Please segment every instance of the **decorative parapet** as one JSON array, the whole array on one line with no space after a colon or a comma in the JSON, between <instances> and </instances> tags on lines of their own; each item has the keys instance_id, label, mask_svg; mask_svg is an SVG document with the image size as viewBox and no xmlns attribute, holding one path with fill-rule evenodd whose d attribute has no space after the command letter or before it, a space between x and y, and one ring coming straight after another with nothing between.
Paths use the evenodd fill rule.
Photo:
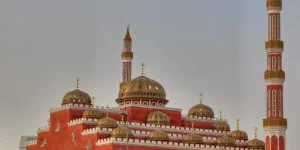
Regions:
<instances>
[{"instance_id":1,"label":"decorative parapet","mask_svg":"<svg viewBox=\"0 0 300 150\"><path fill-rule=\"evenodd\" d=\"M68 109L74 109L85 110L91 107L89 105L77 104L66 104L61 106L51 108L49 112L51 113L56 112L57 112Z\"/></svg>"},{"instance_id":2,"label":"decorative parapet","mask_svg":"<svg viewBox=\"0 0 300 150\"><path fill-rule=\"evenodd\" d=\"M232 147L228 147L212 145L202 144L190 144L178 142L170 141L154 141L139 139L129 139L128 145L146 146L161 147L169 148L173 148L180 149L180 148L185 149L189 149L196 150L200 148L201 148L204 150L228 150L264 150L262 149L252 149L248 148ZM126 144L126 138L108 138L104 139L101 139L96 142L96 145L99 146L110 144L119 144L123 145Z\"/></svg>"},{"instance_id":3,"label":"decorative parapet","mask_svg":"<svg viewBox=\"0 0 300 150\"><path fill-rule=\"evenodd\" d=\"M26 142L26 147L37 145L37 140L35 139L36 140L31 140Z\"/></svg>"},{"instance_id":4,"label":"decorative parapet","mask_svg":"<svg viewBox=\"0 0 300 150\"><path fill-rule=\"evenodd\" d=\"M45 132L49 131L50 127L51 126L43 126L45 127L41 127L37 129L37 133Z\"/></svg>"},{"instance_id":5,"label":"decorative parapet","mask_svg":"<svg viewBox=\"0 0 300 150\"><path fill-rule=\"evenodd\" d=\"M79 124L83 124L81 123L86 124L96 124L99 119L85 118L78 118L80 119L75 119L70 121L68 124L68 126L74 126Z\"/></svg>"},{"instance_id":6,"label":"decorative parapet","mask_svg":"<svg viewBox=\"0 0 300 150\"><path fill-rule=\"evenodd\" d=\"M267 118L269 119L264 119L263 122L263 126L266 127L279 126L283 127L287 127L287 119L281 119L271 118Z\"/></svg>"},{"instance_id":7,"label":"decorative parapet","mask_svg":"<svg viewBox=\"0 0 300 150\"><path fill-rule=\"evenodd\" d=\"M273 48L277 49L278 48L283 49L284 45L283 41L277 40L268 40L270 41L266 41L265 44L265 49L267 50Z\"/></svg>"},{"instance_id":8,"label":"decorative parapet","mask_svg":"<svg viewBox=\"0 0 300 150\"><path fill-rule=\"evenodd\" d=\"M164 110L168 110L181 112L182 110L183 109L175 108L162 107L147 105L133 104L125 104L127 105L122 105L118 107L114 107L120 109L121 108L125 108L133 106L136 107L146 108L150 108Z\"/></svg>"},{"instance_id":9,"label":"decorative parapet","mask_svg":"<svg viewBox=\"0 0 300 150\"><path fill-rule=\"evenodd\" d=\"M183 115L182 113L182 120L189 120L198 121L215 122L219 121L218 118L204 117L193 116Z\"/></svg>"},{"instance_id":10,"label":"decorative parapet","mask_svg":"<svg viewBox=\"0 0 300 150\"><path fill-rule=\"evenodd\" d=\"M282 8L282 1L280 0L267 0L266 2L266 6L268 9L271 8Z\"/></svg>"}]
</instances>

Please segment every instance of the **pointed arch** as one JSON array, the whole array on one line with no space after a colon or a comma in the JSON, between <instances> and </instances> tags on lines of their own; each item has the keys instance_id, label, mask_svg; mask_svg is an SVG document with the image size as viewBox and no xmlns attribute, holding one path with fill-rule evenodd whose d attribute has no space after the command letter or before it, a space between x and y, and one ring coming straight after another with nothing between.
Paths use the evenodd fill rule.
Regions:
<instances>
[{"instance_id":1,"label":"pointed arch","mask_svg":"<svg viewBox=\"0 0 300 150\"><path fill-rule=\"evenodd\" d=\"M284 150L285 146L285 141L283 136L280 136L279 139L279 150Z\"/></svg>"},{"instance_id":2,"label":"pointed arch","mask_svg":"<svg viewBox=\"0 0 300 150\"><path fill-rule=\"evenodd\" d=\"M266 142L266 150L270 150L270 137L268 135L265 140Z\"/></svg>"},{"instance_id":3,"label":"pointed arch","mask_svg":"<svg viewBox=\"0 0 300 150\"><path fill-rule=\"evenodd\" d=\"M277 150L278 150L278 139L274 134L271 139L271 149L274 150L272 149Z\"/></svg>"}]
</instances>

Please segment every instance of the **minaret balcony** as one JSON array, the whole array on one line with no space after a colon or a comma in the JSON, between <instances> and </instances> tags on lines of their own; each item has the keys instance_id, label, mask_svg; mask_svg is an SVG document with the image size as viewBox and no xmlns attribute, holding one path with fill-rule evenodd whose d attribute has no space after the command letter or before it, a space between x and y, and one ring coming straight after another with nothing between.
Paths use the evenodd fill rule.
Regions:
<instances>
[{"instance_id":1,"label":"minaret balcony","mask_svg":"<svg viewBox=\"0 0 300 150\"><path fill-rule=\"evenodd\" d=\"M266 118L268 119L264 119L263 122L263 127L276 126L287 127L287 119L281 118Z\"/></svg>"},{"instance_id":2,"label":"minaret balcony","mask_svg":"<svg viewBox=\"0 0 300 150\"><path fill-rule=\"evenodd\" d=\"M121 57L124 58L133 58L133 52L122 52L122 53Z\"/></svg>"},{"instance_id":3,"label":"minaret balcony","mask_svg":"<svg viewBox=\"0 0 300 150\"><path fill-rule=\"evenodd\" d=\"M268 40L270 41L266 41L265 44L265 49L275 48L279 48L283 49L284 45L283 41L279 40Z\"/></svg>"},{"instance_id":4,"label":"minaret balcony","mask_svg":"<svg viewBox=\"0 0 300 150\"><path fill-rule=\"evenodd\" d=\"M266 5L266 6L268 9L271 8L282 8L282 0L267 0Z\"/></svg>"},{"instance_id":5,"label":"minaret balcony","mask_svg":"<svg viewBox=\"0 0 300 150\"><path fill-rule=\"evenodd\" d=\"M277 71L272 71L266 70L264 73L264 79L266 80L272 78L286 79L285 78L285 72L281 70Z\"/></svg>"}]
</instances>

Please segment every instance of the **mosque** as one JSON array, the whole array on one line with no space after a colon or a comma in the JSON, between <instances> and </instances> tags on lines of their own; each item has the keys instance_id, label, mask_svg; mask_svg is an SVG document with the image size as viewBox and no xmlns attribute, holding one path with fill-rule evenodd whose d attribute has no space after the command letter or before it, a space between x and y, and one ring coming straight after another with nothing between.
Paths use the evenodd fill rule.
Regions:
<instances>
[{"instance_id":1,"label":"mosque","mask_svg":"<svg viewBox=\"0 0 300 150\"><path fill-rule=\"evenodd\" d=\"M115 101L119 107L112 108L95 106L95 99L79 88L79 79L77 79L77 87L63 96L61 105L50 110L50 118L47 126L37 129L37 139L26 142L26 150L142 150L226 150L285 150L285 131L287 127L287 121L283 116L283 85L285 77L285 73L282 69L281 57L283 50L283 43L280 39L280 12L282 8L282 4L281 0L267 0L267 6L269 25L269 38L266 42L267 62L267 68L264 76L267 84L266 103L266 119L263 120L266 136L264 141L257 138L257 129L249 140L248 134L239 127L239 120L237 120L237 125L236 129L232 130L227 121L222 118L222 113L217 119L215 113L211 107L204 104L202 93L200 96L200 102L190 108L187 115L182 115L182 109L167 107L169 101L163 86L158 82L144 75L142 70L142 75L135 78L131 79L133 54L132 49L132 41L128 27L124 39L123 49L121 56L123 62L122 81L119 88L119 93Z\"/></svg>"}]
</instances>

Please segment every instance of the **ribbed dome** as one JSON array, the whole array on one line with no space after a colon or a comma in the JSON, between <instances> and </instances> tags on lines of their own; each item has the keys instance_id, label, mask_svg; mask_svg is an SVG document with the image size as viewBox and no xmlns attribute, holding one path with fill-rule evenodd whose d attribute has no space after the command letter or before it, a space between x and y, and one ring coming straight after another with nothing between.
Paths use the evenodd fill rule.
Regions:
<instances>
[{"instance_id":1,"label":"ribbed dome","mask_svg":"<svg viewBox=\"0 0 300 150\"><path fill-rule=\"evenodd\" d=\"M118 126L118 125L117 121L107 116L106 117L99 120L98 119L97 125L98 127L103 128L117 128Z\"/></svg>"},{"instance_id":2,"label":"ribbed dome","mask_svg":"<svg viewBox=\"0 0 300 150\"><path fill-rule=\"evenodd\" d=\"M220 120L214 124L214 128L219 131L230 131L230 127L226 121L224 120Z\"/></svg>"},{"instance_id":3,"label":"ribbed dome","mask_svg":"<svg viewBox=\"0 0 300 150\"><path fill-rule=\"evenodd\" d=\"M257 139L253 139L247 142L248 148L257 149L263 149L264 150L265 148L265 143L261 140Z\"/></svg>"},{"instance_id":4,"label":"ribbed dome","mask_svg":"<svg viewBox=\"0 0 300 150\"><path fill-rule=\"evenodd\" d=\"M263 149L264 150L265 148L265 143L261 140L257 139L257 128L255 128L255 138L247 142L248 148L257 149Z\"/></svg>"},{"instance_id":5,"label":"ribbed dome","mask_svg":"<svg viewBox=\"0 0 300 150\"><path fill-rule=\"evenodd\" d=\"M224 136L217 138L216 143L217 145L222 146L235 146L235 140L231 138L227 135L224 135Z\"/></svg>"},{"instance_id":6,"label":"ribbed dome","mask_svg":"<svg viewBox=\"0 0 300 150\"><path fill-rule=\"evenodd\" d=\"M157 141L168 141L169 139L168 134L160 129L156 129L158 130L153 131L148 135L148 139L150 140Z\"/></svg>"},{"instance_id":7,"label":"ribbed dome","mask_svg":"<svg viewBox=\"0 0 300 150\"><path fill-rule=\"evenodd\" d=\"M128 138L133 138L133 132L129 129L128 128L123 126L119 126L119 127L113 130L112 133L112 137L117 138L126 138L127 133L128 131Z\"/></svg>"},{"instance_id":8,"label":"ribbed dome","mask_svg":"<svg viewBox=\"0 0 300 150\"><path fill-rule=\"evenodd\" d=\"M85 112L84 110L83 117L84 118L92 118L99 119L103 118L103 114L95 108L91 108L87 109Z\"/></svg>"},{"instance_id":9,"label":"ribbed dome","mask_svg":"<svg viewBox=\"0 0 300 150\"><path fill-rule=\"evenodd\" d=\"M162 112L158 111L154 111L154 112L149 113L147 117L146 123L154 124L165 125L170 125L170 119L167 115Z\"/></svg>"},{"instance_id":10,"label":"ribbed dome","mask_svg":"<svg viewBox=\"0 0 300 150\"><path fill-rule=\"evenodd\" d=\"M213 108L211 108L208 106L203 104L202 101L202 93L200 96L200 104L198 104L190 108L188 112L188 116L194 117L192 116L199 117L207 117L214 118L214 113L212 109Z\"/></svg>"},{"instance_id":11,"label":"ribbed dome","mask_svg":"<svg viewBox=\"0 0 300 150\"><path fill-rule=\"evenodd\" d=\"M166 94L164 89L162 85L159 83L143 75L129 81L123 85L120 89L118 98L120 99L124 99L137 98L159 99L167 101L166 98Z\"/></svg>"},{"instance_id":12,"label":"ribbed dome","mask_svg":"<svg viewBox=\"0 0 300 150\"><path fill-rule=\"evenodd\" d=\"M239 129L239 118L237 121L237 130L233 131L229 133L229 137L230 137L237 140L248 140L248 136L246 132Z\"/></svg>"},{"instance_id":13,"label":"ribbed dome","mask_svg":"<svg viewBox=\"0 0 300 150\"><path fill-rule=\"evenodd\" d=\"M65 96L64 96L62 101L62 105L67 104L86 104L91 105L91 98L87 93L80 90L79 89L79 79L77 79L77 89L76 89L65 94Z\"/></svg>"},{"instance_id":14,"label":"ribbed dome","mask_svg":"<svg viewBox=\"0 0 300 150\"><path fill-rule=\"evenodd\" d=\"M183 137L182 142L184 143L195 144L199 144L203 143L203 138L199 135L195 133L192 133L188 134L184 136Z\"/></svg>"}]
</instances>

